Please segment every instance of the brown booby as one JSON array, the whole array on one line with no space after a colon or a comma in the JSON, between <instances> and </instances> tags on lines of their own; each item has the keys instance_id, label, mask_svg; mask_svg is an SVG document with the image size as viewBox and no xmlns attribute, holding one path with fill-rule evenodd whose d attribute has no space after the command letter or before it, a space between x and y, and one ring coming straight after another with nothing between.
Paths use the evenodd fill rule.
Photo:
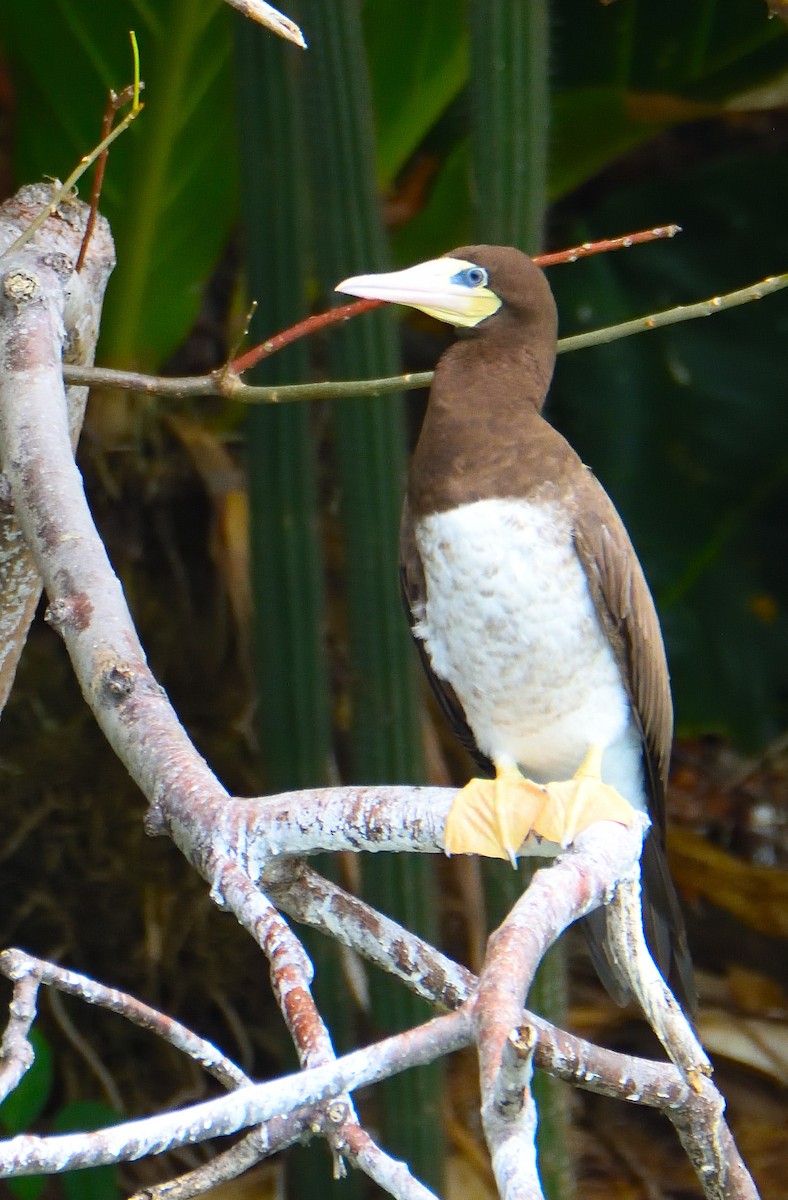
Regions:
<instances>
[{"instance_id":1,"label":"brown booby","mask_svg":"<svg viewBox=\"0 0 788 1200\"><path fill-rule=\"evenodd\" d=\"M414 637L435 694L455 731L490 778L471 780L458 795L446 824L444 843L448 853L474 853L513 860L521 853L554 854L595 821L631 822L633 808L647 812L652 822L642 860L645 926L655 960L686 999L692 996L691 970L681 915L664 856L664 799L672 736L672 707L665 651L653 599L625 527L605 491L558 431L541 415L555 363L558 317L547 279L527 255L513 248L480 245L459 248L444 257L397 272L353 277L338 285L339 292L412 306L454 326L458 336L437 364L421 435L411 462L401 530L401 582ZM587 930L595 963L608 987L623 1000L627 992L605 953L604 913L592 914Z\"/></svg>"}]
</instances>

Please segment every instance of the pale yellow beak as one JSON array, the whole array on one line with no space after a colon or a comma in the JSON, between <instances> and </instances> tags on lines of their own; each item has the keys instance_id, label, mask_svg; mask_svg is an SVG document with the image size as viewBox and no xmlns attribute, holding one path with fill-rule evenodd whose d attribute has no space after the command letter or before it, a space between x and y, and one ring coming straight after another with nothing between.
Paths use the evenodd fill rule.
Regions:
<instances>
[{"instance_id":1,"label":"pale yellow beak","mask_svg":"<svg viewBox=\"0 0 788 1200\"><path fill-rule=\"evenodd\" d=\"M363 298L376 299L407 305L454 326L472 327L496 312L501 306L501 299L487 287L487 271L472 263L449 256L425 262L401 271L357 276L345 280L334 289L339 292Z\"/></svg>"}]
</instances>

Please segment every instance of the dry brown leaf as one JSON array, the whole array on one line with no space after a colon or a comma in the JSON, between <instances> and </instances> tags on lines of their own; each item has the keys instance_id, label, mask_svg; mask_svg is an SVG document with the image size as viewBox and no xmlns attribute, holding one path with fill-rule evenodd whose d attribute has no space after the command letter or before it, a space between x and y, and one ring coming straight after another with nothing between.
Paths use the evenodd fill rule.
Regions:
<instances>
[{"instance_id":1,"label":"dry brown leaf","mask_svg":"<svg viewBox=\"0 0 788 1200\"><path fill-rule=\"evenodd\" d=\"M766 1075L781 1085L788 1085L788 1024L736 1014L721 1008L704 1008L698 1016L698 1033L706 1049L712 1053L749 1067Z\"/></svg>"},{"instance_id":2,"label":"dry brown leaf","mask_svg":"<svg viewBox=\"0 0 788 1200\"><path fill-rule=\"evenodd\" d=\"M668 848L672 873L679 887L689 896L698 896L736 917L750 928L773 937L788 937L788 875L778 868L743 862L711 844L703 837L689 830L674 827L668 831Z\"/></svg>"}]
</instances>

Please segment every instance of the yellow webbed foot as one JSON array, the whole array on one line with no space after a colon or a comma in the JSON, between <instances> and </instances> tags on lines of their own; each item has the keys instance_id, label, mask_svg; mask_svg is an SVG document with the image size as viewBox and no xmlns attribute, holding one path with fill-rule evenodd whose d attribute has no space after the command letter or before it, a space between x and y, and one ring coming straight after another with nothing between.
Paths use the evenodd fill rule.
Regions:
<instances>
[{"instance_id":1,"label":"yellow webbed foot","mask_svg":"<svg viewBox=\"0 0 788 1200\"><path fill-rule=\"evenodd\" d=\"M495 780L472 779L457 795L447 818L444 831L444 847L447 854L472 853L488 857L507 859L516 865L517 852L528 834L536 828L548 797L548 789L527 779L513 766L496 766Z\"/></svg>"},{"instance_id":2,"label":"yellow webbed foot","mask_svg":"<svg viewBox=\"0 0 788 1200\"><path fill-rule=\"evenodd\" d=\"M564 847L570 846L579 834L596 822L611 821L628 826L632 824L634 808L616 789L601 780L602 748L591 745L582 764L571 780L552 782L547 785L548 798L538 829L539 835Z\"/></svg>"},{"instance_id":3,"label":"yellow webbed foot","mask_svg":"<svg viewBox=\"0 0 788 1200\"><path fill-rule=\"evenodd\" d=\"M526 778L512 765L497 764L495 780L473 779L458 794L447 817L444 832L444 847L447 854L469 853L510 860L515 867L518 851L529 836L564 847L569 846L582 831L599 821L610 821L631 826L634 809L616 789L601 780L602 747L591 746L573 779L540 785Z\"/></svg>"}]
</instances>

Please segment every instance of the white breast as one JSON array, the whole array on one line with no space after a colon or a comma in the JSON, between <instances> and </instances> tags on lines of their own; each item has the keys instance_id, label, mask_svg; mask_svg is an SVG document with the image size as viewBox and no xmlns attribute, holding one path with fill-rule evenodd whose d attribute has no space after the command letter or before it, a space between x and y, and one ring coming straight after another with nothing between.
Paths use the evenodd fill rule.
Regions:
<instances>
[{"instance_id":1,"label":"white breast","mask_svg":"<svg viewBox=\"0 0 788 1200\"><path fill-rule=\"evenodd\" d=\"M582 566L577 557L567 516L558 505L492 498L418 520L415 531L426 577L427 597L423 612L416 612L415 636L424 641L436 675L450 683L462 704L480 750L495 761L516 761L529 777L540 782L569 778L578 768L590 743L605 746L602 777L639 808L646 805L640 739L632 724L629 704L612 652L596 616Z\"/></svg>"}]
</instances>

